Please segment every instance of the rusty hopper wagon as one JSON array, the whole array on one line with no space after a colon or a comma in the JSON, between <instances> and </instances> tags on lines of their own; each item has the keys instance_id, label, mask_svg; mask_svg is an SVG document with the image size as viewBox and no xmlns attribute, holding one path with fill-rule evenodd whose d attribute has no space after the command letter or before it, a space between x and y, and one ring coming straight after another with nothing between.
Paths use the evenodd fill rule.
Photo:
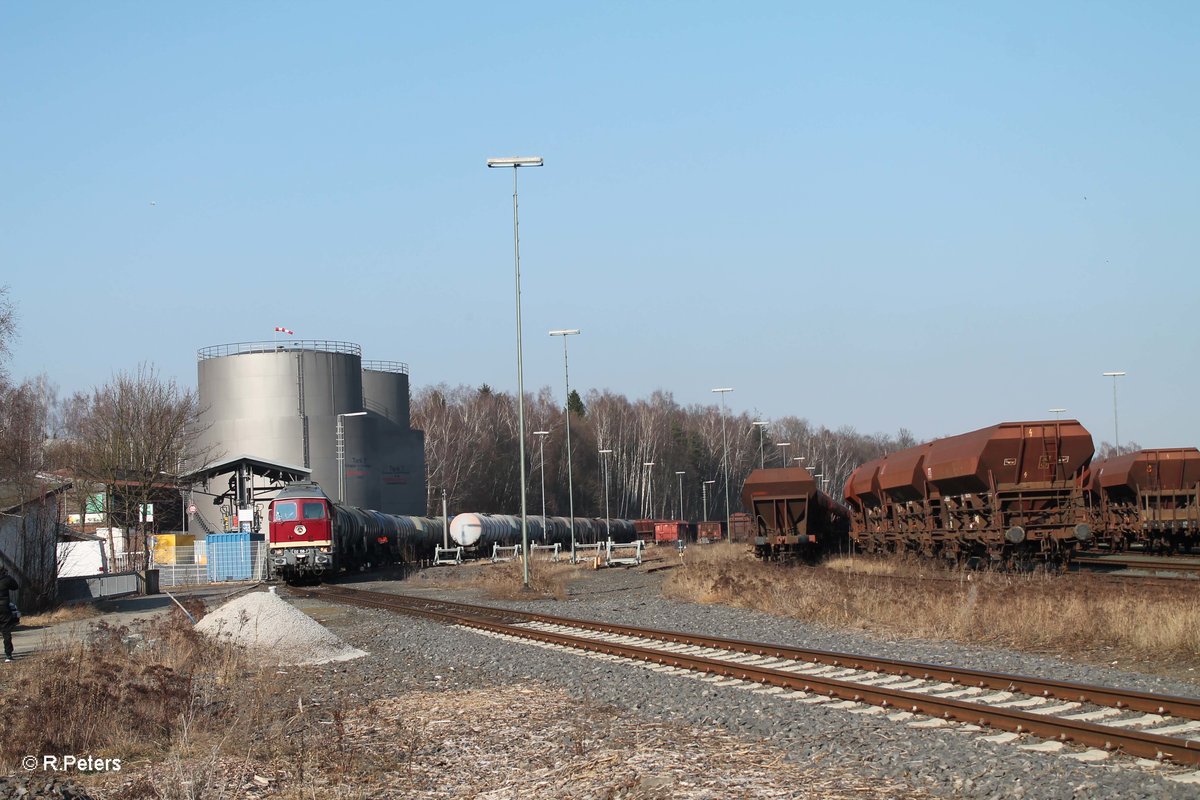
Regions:
<instances>
[{"instance_id":1,"label":"rusty hopper wagon","mask_svg":"<svg viewBox=\"0 0 1200 800\"><path fill-rule=\"evenodd\" d=\"M846 508L818 489L815 479L806 468L754 469L744 484L742 495L743 508L749 510L754 528L755 555L768 560L813 559L845 542L849 527L849 515Z\"/></svg>"},{"instance_id":2,"label":"rusty hopper wagon","mask_svg":"<svg viewBox=\"0 0 1200 800\"><path fill-rule=\"evenodd\" d=\"M927 556L1016 560L1039 557L1055 560L1067 558L1076 546L1091 539L1082 476L1094 452L1091 434L1075 420L1008 422L909 448L862 465L850 475L844 492L851 511L852 537L863 551L912 551Z\"/></svg>"},{"instance_id":3,"label":"rusty hopper wagon","mask_svg":"<svg viewBox=\"0 0 1200 800\"><path fill-rule=\"evenodd\" d=\"M1194 448L1144 450L1092 463L1087 482L1090 495L1092 523L1102 543L1114 550L1124 550L1134 546L1157 551L1174 552L1200 546L1200 450Z\"/></svg>"}]
</instances>

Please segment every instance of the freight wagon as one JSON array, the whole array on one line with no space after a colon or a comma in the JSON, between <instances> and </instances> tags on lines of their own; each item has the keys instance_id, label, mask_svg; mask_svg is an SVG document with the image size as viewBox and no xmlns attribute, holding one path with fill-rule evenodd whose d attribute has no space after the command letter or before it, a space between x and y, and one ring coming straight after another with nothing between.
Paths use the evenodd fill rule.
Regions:
<instances>
[{"instance_id":1,"label":"freight wagon","mask_svg":"<svg viewBox=\"0 0 1200 800\"><path fill-rule=\"evenodd\" d=\"M1073 549L1093 538L1081 478L1095 451L1090 433L1076 420L1007 422L895 452L860 466L849 477L843 494L851 510L851 535L861 551L906 551L946 558L1022 559L1036 557L1058 560L1068 558Z\"/></svg>"},{"instance_id":2,"label":"freight wagon","mask_svg":"<svg viewBox=\"0 0 1200 800\"><path fill-rule=\"evenodd\" d=\"M730 541L735 542L751 542L755 534L755 527L751 518L750 514L743 512L737 512L730 515L729 520L729 531Z\"/></svg>"},{"instance_id":3,"label":"freight wagon","mask_svg":"<svg viewBox=\"0 0 1200 800\"><path fill-rule=\"evenodd\" d=\"M1167 553L1180 552L1200 545L1200 451L1195 448L1147 449L1093 463L1086 478L1089 499L1091 524L1097 532L1098 544L1117 551L1135 548Z\"/></svg>"},{"instance_id":4,"label":"freight wagon","mask_svg":"<svg viewBox=\"0 0 1200 800\"><path fill-rule=\"evenodd\" d=\"M802 467L755 469L743 485L742 506L750 511L754 532L755 555L766 560L815 559L845 540L849 529L849 512L845 507L817 488L816 480L808 470Z\"/></svg>"},{"instance_id":5,"label":"freight wagon","mask_svg":"<svg viewBox=\"0 0 1200 800\"><path fill-rule=\"evenodd\" d=\"M677 545L687 540L689 524L684 522L676 521L660 521L655 524L655 543L658 545Z\"/></svg>"}]
</instances>

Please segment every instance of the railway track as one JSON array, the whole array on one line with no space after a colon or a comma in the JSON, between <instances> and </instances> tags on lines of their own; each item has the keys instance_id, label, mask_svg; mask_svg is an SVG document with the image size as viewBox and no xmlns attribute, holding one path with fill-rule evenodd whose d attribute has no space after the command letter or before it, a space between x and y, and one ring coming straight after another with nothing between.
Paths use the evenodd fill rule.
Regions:
<instances>
[{"instance_id":1,"label":"railway track","mask_svg":"<svg viewBox=\"0 0 1200 800\"><path fill-rule=\"evenodd\" d=\"M1074 557L1071 563L1094 570L1133 570L1159 572L1170 572L1191 575L1200 574L1200 559L1186 559L1182 557L1168 558L1132 555L1088 555Z\"/></svg>"},{"instance_id":2,"label":"railway track","mask_svg":"<svg viewBox=\"0 0 1200 800\"><path fill-rule=\"evenodd\" d=\"M326 586L297 593L303 596L418 615L477 630L486 635L575 650L595 658L634 660L657 670L677 672L721 685L755 684L756 691L771 692L804 703L827 703L859 713L888 714L892 719L923 727L936 727L953 722L1002 731L990 739L1007 743L1026 733L1043 741L1026 749L1058 751L1069 741L1088 749L1069 755L1083 761L1099 761L1114 752L1184 765L1200 765L1200 700L1043 679L650 629L386 593Z\"/></svg>"}]
</instances>

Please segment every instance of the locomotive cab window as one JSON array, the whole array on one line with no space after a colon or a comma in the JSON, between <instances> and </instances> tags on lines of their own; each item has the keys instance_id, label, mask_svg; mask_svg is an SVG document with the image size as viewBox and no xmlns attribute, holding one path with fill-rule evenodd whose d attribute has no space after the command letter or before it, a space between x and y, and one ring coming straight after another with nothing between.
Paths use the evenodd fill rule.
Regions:
<instances>
[{"instance_id":1,"label":"locomotive cab window","mask_svg":"<svg viewBox=\"0 0 1200 800\"><path fill-rule=\"evenodd\" d=\"M303 516L305 520L310 520L323 519L325 515L324 503L316 501L304 502L303 507Z\"/></svg>"},{"instance_id":2,"label":"locomotive cab window","mask_svg":"<svg viewBox=\"0 0 1200 800\"><path fill-rule=\"evenodd\" d=\"M293 521L297 519L297 505L293 502L281 502L276 504L275 509L275 520L280 522L287 521Z\"/></svg>"}]
</instances>

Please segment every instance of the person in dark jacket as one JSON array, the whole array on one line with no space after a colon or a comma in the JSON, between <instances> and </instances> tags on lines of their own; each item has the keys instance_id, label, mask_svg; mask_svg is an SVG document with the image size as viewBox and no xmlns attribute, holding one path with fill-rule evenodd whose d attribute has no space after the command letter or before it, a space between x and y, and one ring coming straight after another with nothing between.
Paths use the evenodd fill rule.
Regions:
<instances>
[{"instance_id":1,"label":"person in dark jacket","mask_svg":"<svg viewBox=\"0 0 1200 800\"><path fill-rule=\"evenodd\" d=\"M8 572L7 568L0 564L0 635L2 635L5 656L4 660L8 662L13 660L14 650L12 633L17 623L17 617L10 611L10 604L15 601L15 597L12 593L19 589L17 582Z\"/></svg>"}]
</instances>

